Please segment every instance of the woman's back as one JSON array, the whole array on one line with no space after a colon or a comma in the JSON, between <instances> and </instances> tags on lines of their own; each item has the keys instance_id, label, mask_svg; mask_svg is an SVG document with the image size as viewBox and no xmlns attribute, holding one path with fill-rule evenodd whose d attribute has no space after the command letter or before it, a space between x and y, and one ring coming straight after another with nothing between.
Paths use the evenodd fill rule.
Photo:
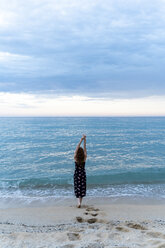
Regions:
<instances>
[{"instance_id":1,"label":"woman's back","mask_svg":"<svg viewBox=\"0 0 165 248\"><path fill-rule=\"evenodd\" d=\"M85 160L84 162L80 162L80 163L76 161L75 162L75 169L85 169Z\"/></svg>"}]
</instances>

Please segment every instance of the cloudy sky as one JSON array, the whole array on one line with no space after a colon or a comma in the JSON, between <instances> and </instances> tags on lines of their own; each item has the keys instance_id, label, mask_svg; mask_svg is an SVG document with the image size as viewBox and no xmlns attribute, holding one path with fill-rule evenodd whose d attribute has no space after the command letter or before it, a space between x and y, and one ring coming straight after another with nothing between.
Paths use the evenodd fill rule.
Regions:
<instances>
[{"instance_id":1,"label":"cloudy sky","mask_svg":"<svg viewBox=\"0 0 165 248\"><path fill-rule=\"evenodd\" d=\"M104 115L165 115L165 7L165 0L159 0L73 0L0 0L0 116L54 116L87 115L91 116Z\"/></svg>"}]
</instances>

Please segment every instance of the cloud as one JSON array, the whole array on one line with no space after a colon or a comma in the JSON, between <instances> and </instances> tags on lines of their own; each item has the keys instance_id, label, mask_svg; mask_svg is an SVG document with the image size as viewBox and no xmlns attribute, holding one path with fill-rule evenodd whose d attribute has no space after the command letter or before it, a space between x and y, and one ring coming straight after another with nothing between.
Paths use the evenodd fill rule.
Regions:
<instances>
[{"instance_id":1,"label":"cloud","mask_svg":"<svg viewBox=\"0 0 165 248\"><path fill-rule=\"evenodd\" d=\"M151 115L161 116L165 115L164 104L165 106L165 97L156 96L150 97L127 99L120 99L94 98L76 95L74 96L59 96L51 94L47 95L39 95L23 93L6 93L0 92L0 116L153 116Z\"/></svg>"},{"instance_id":2,"label":"cloud","mask_svg":"<svg viewBox=\"0 0 165 248\"><path fill-rule=\"evenodd\" d=\"M0 0L0 90L8 92L42 92L53 91L59 94L85 95L89 97L97 96L106 94L119 96L122 95L129 97L136 96L150 96L154 94L165 94L165 88L164 82L165 50L164 45L165 39L164 27L165 23L164 13L165 5L163 0L154 1L152 0L110 0L97 0L93 2L85 0L61 0L60 2L56 0L30 0L26 1L12 0L9 5L6 1ZM7 85L6 82L13 83L12 86Z\"/></svg>"}]
</instances>

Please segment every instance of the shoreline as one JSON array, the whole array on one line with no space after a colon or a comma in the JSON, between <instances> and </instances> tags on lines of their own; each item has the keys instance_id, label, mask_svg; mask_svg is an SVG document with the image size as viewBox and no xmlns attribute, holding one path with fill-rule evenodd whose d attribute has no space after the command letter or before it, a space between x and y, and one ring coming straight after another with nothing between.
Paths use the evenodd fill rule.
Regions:
<instances>
[{"instance_id":1,"label":"shoreline","mask_svg":"<svg viewBox=\"0 0 165 248\"><path fill-rule=\"evenodd\" d=\"M164 213L165 209L165 204L146 204L142 202L138 204L134 204L131 202L111 202L102 198L103 199L84 199L82 206L79 210L76 206L77 201L74 198L74 202L67 201L62 202L57 205L49 207L36 207L0 209L0 243L3 248L8 247L19 248L17 247L36 248L89 248L104 248L112 247L129 248L136 247L161 248L165 247L165 217Z\"/></svg>"},{"instance_id":2,"label":"shoreline","mask_svg":"<svg viewBox=\"0 0 165 248\"><path fill-rule=\"evenodd\" d=\"M65 206L69 206L71 205L76 206L77 202L77 200L75 196L70 196L68 197L59 197L57 198L53 197L50 199L40 199L34 200L36 199L31 198L31 202L25 202L27 201L22 199L14 200L6 200L4 203L2 199L1 198L0 206L0 210L4 209L8 209L21 208L19 209L26 208L44 208L48 207ZM87 196L83 198L83 204L87 205L88 204L94 204L98 205L102 204L107 205L119 204L140 205L165 205L165 198L147 197L142 196L138 197L127 196L119 197L114 197L104 196L100 197L100 196L95 197Z\"/></svg>"}]
</instances>

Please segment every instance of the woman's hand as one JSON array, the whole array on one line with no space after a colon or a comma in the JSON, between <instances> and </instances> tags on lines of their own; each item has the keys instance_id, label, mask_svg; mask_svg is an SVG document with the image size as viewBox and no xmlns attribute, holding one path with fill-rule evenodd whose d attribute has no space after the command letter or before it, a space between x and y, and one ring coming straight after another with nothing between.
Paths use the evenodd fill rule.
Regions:
<instances>
[{"instance_id":1,"label":"woman's hand","mask_svg":"<svg viewBox=\"0 0 165 248\"><path fill-rule=\"evenodd\" d=\"M86 135L83 134L82 139L86 139Z\"/></svg>"}]
</instances>

